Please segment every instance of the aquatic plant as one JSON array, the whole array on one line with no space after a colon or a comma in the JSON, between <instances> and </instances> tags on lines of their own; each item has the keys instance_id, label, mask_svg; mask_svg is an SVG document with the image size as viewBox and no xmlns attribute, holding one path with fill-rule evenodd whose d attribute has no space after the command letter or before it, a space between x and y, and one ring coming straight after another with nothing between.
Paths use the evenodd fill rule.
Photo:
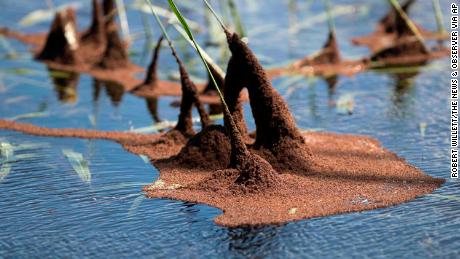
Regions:
<instances>
[{"instance_id":1,"label":"aquatic plant","mask_svg":"<svg viewBox=\"0 0 460 259\"><path fill-rule=\"evenodd\" d=\"M231 15L232 15L233 22L235 23L235 29L238 34L242 37L245 37L246 35L241 19L241 16L240 16L234 0L227 0Z\"/></svg>"}]
</instances>

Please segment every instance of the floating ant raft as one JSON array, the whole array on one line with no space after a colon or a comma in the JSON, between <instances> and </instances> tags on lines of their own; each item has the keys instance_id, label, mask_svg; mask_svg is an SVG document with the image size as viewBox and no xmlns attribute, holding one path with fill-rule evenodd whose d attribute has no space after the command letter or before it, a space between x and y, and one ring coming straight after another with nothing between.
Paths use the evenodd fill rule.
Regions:
<instances>
[{"instance_id":1,"label":"floating ant raft","mask_svg":"<svg viewBox=\"0 0 460 259\"><path fill-rule=\"evenodd\" d=\"M224 111L224 126L210 125L206 114L202 112L196 89L191 83L178 57L173 52L180 67L183 95L178 123L174 129L165 133L154 135L75 129L51 129L18 122L0 120L0 128L43 136L107 139L119 142L124 148L133 153L147 155L160 173L159 180L143 188L147 196L153 198L166 198L207 204L223 211L214 221L219 225L233 227L280 223L309 218L386 207L402 203L431 192L440 186L445 180L432 178L381 146L377 140L363 136L343 135L331 133L306 133L298 129L285 101L272 86L265 71L247 45L237 35L227 32L227 42L232 53L224 82L224 93L228 106ZM244 119L239 94L243 88L247 88L252 112L256 126L255 136L248 133ZM202 121L202 130L196 134L191 127L191 108L194 104L198 108Z\"/></svg>"}]
</instances>

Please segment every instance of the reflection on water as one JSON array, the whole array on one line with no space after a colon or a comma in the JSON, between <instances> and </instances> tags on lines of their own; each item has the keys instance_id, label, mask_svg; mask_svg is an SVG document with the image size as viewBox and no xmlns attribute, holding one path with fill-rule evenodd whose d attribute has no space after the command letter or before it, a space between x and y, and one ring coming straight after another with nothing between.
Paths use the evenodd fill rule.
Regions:
<instances>
[{"instance_id":1,"label":"reflection on water","mask_svg":"<svg viewBox=\"0 0 460 259\"><path fill-rule=\"evenodd\" d=\"M145 98L147 107L150 114L155 123L161 122L160 115L159 117L158 110L158 98L154 97L149 97L151 98Z\"/></svg>"},{"instance_id":2,"label":"reflection on water","mask_svg":"<svg viewBox=\"0 0 460 259\"><path fill-rule=\"evenodd\" d=\"M109 96L112 103L115 107L118 107L120 104L122 100L124 93L124 88L122 85L112 82L103 82L103 84L105 87L107 95Z\"/></svg>"},{"instance_id":3,"label":"reflection on water","mask_svg":"<svg viewBox=\"0 0 460 259\"><path fill-rule=\"evenodd\" d=\"M329 77L324 78L325 82L326 81L328 88L328 93L331 98L335 93L336 91L336 87L338 82L339 77L338 75L334 75Z\"/></svg>"},{"instance_id":4,"label":"reflection on water","mask_svg":"<svg viewBox=\"0 0 460 259\"><path fill-rule=\"evenodd\" d=\"M78 90L77 88L80 76L79 73L67 72L48 68L49 73L51 80L53 83L57 98L63 103L76 103L78 99Z\"/></svg>"},{"instance_id":5,"label":"reflection on water","mask_svg":"<svg viewBox=\"0 0 460 259\"><path fill-rule=\"evenodd\" d=\"M260 254L261 257L270 255L270 251L274 250L277 245L276 239L278 231L280 227L275 225L276 226L264 226L248 228L248 227L229 229L227 231L229 243L228 248L233 254L241 256L249 256L246 253L252 249L256 249L262 251L267 251L266 254Z\"/></svg>"}]
</instances>

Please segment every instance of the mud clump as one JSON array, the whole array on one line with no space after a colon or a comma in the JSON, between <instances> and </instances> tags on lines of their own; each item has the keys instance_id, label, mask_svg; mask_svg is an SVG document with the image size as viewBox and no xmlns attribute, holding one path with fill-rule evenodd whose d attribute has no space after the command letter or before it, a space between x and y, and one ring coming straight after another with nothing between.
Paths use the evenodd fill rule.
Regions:
<instances>
[{"instance_id":1,"label":"mud clump","mask_svg":"<svg viewBox=\"0 0 460 259\"><path fill-rule=\"evenodd\" d=\"M187 144L182 149L175 159L180 165L190 168L203 168L215 170L226 169L230 164L231 145L230 140L227 134L227 130L222 126L218 125L210 125L188 140Z\"/></svg>"},{"instance_id":2,"label":"mud clump","mask_svg":"<svg viewBox=\"0 0 460 259\"><path fill-rule=\"evenodd\" d=\"M116 8L115 1L113 0L103 0L103 5L102 3L104 17L105 21L105 25L106 29L111 26L115 23Z\"/></svg>"},{"instance_id":3,"label":"mud clump","mask_svg":"<svg viewBox=\"0 0 460 259\"><path fill-rule=\"evenodd\" d=\"M282 180L278 175L278 174L266 160L257 155L252 153L248 153L236 168L229 168L215 171L210 177L199 183L198 183L196 187L192 186L191 188L204 189L222 195L243 195L261 193L265 192L271 189L273 190L282 186Z\"/></svg>"},{"instance_id":4,"label":"mud clump","mask_svg":"<svg viewBox=\"0 0 460 259\"><path fill-rule=\"evenodd\" d=\"M70 65L75 65L82 62L77 54L77 51L79 47L79 39L77 35L76 23L76 19L74 10L70 8L57 13L53 21L43 49L36 55L36 59L44 61Z\"/></svg>"}]
</instances>

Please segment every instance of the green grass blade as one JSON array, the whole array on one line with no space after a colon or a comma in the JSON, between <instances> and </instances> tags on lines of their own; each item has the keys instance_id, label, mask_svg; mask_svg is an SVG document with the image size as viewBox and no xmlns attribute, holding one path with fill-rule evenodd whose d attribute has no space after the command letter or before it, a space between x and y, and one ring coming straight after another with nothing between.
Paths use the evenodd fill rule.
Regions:
<instances>
[{"instance_id":1,"label":"green grass blade","mask_svg":"<svg viewBox=\"0 0 460 259\"><path fill-rule=\"evenodd\" d=\"M201 52L210 66L211 66L223 77L225 77L225 73L223 71L212 59L203 49L196 44L193 43L190 39L189 33L188 33L180 27L175 23L172 23L173 27L196 49L198 48ZM150 7L151 11L154 16L164 35L170 46L170 47L174 47L173 46L172 42L165 28L158 15L157 10L155 10L153 5L151 4L151 0L145 0L146 2ZM188 24L186 19L182 17L182 21L178 19L181 24L186 23L184 24ZM189 32L191 33L190 27L188 25L187 27ZM175 11L173 13L176 15ZM176 6L176 9L178 12L177 8Z\"/></svg>"},{"instance_id":2,"label":"green grass blade","mask_svg":"<svg viewBox=\"0 0 460 259\"><path fill-rule=\"evenodd\" d=\"M223 29L226 30L225 24L222 20L217 14L207 0L203 0L208 9L209 9L214 16L217 20Z\"/></svg>"},{"instance_id":3,"label":"green grass blade","mask_svg":"<svg viewBox=\"0 0 460 259\"><path fill-rule=\"evenodd\" d=\"M236 30L241 37L245 37L246 35L245 30L244 30L240 15L239 15L235 2L232 0L228 0L228 4L230 9L231 14L235 24Z\"/></svg>"},{"instance_id":4,"label":"green grass blade","mask_svg":"<svg viewBox=\"0 0 460 259\"><path fill-rule=\"evenodd\" d=\"M173 0L168 0L168 2L171 8L176 15L183 27L190 40L192 41L194 46L202 61L211 79L216 90L227 113L228 114L230 114L228 107L215 79L202 53L202 52L199 47L194 38L193 34L190 29L186 22L181 13L178 9Z\"/></svg>"}]
</instances>

